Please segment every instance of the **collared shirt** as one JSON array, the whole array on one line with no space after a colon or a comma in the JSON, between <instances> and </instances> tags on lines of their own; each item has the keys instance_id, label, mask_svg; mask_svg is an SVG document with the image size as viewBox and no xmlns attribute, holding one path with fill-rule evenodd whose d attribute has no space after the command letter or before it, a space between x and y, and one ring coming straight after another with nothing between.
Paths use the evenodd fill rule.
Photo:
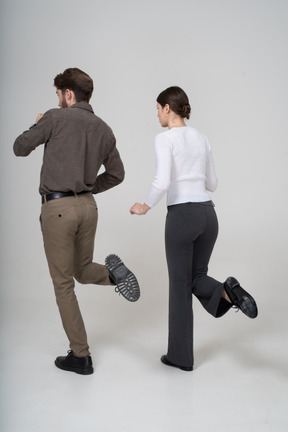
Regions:
<instances>
[{"instance_id":1,"label":"collared shirt","mask_svg":"<svg viewBox=\"0 0 288 432\"><path fill-rule=\"evenodd\" d=\"M77 193L84 191L89 191L95 194L102 192L115 186L122 182L124 178L124 167L117 149L114 135L110 127L94 113L90 104L81 102L75 104L68 108L52 109L46 112L36 125L19 136L15 141L13 149L16 156L27 156L38 146L45 143L43 162L41 171L39 191L41 195L57 191L65 192L70 191ZM102 164L106 170L102 173L98 174Z\"/></svg>"}]
</instances>

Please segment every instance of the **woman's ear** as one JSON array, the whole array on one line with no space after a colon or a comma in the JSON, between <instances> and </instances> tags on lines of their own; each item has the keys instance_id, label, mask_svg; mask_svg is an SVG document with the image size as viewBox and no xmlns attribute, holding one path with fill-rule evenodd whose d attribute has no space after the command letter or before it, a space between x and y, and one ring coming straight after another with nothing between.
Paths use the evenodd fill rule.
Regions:
<instances>
[{"instance_id":1,"label":"woman's ear","mask_svg":"<svg viewBox=\"0 0 288 432\"><path fill-rule=\"evenodd\" d=\"M164 112L167 114L171 113L170 112L170 108L169 104L166 104L164 107Z\"/></svg>"}]
</instances>

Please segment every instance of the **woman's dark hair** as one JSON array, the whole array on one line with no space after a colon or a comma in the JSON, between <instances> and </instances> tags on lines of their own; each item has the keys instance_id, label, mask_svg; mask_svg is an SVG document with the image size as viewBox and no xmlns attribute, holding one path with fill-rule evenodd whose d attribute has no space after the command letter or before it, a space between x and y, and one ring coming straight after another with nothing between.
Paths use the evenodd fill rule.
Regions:
<instances>
[{"instance_id":1,"label":"woman's dark hair","mask_svg":"<svg viewBox=\"0 0 288 432\"><path fill-rule=\"evenodd\" d=\"M64 72L57 75L54 79L54 86L58 89L64 91L68 89L74 92L75 96L76 102L80 102L82 101L89 102L93 91L93 81L88 74L77 68L67 68Z\"/></svg>"},{"instance_id":2,"label":"woman's dark hair","mask_svg":"<svg viewBox=\"0 0 288 432\"><path fill-rule=\"evenodd\" d=\"M171 110L183 118L189 119L191 110L188 97L184 91L180 87L172 86L161 92L157 98L157 102L163 107L167 104L169 105Z\"/></svg>"}]
</instances>

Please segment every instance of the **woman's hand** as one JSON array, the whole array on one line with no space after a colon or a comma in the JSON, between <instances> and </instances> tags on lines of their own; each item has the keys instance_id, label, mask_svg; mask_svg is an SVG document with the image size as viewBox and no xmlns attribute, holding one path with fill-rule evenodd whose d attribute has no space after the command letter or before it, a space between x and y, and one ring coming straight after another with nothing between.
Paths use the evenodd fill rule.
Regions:
<instances>
[{"instance_id":1,"label":"woman's hand","mask_svg":"<svg viewBox=\"0 0 288 432\"><path fill-rule=\"evenodd\" d=\"M150 207L144 203L145 204L135 203L130 209L130 214L132 215L136 214L137 215L144 215L152 208Z\"/></svg>"}]
</instances>

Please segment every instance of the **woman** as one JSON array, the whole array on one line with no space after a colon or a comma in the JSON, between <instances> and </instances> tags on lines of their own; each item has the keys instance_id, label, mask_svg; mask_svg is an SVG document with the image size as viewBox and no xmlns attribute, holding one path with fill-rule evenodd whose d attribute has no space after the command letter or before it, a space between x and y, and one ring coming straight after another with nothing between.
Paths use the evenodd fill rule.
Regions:
<instances>
[{"instance_id":1,"label":"woman","mask_svg":"<svg viewBox=\"0 0 288 432\"><path fill-rule=\"evenodd\" d=\"M216 191L217 181L210 145L206 137L195 129L185 124L185 118L189 119L191 110L188 97L180 87L169 87L157 97L158 118L162 127L168 127L168 130L156 136L155 145L157 164L157 173L150 192L144 204L136 203L130 209L131 214L144 215L161 200L166 193L168 210L166 219L165 236L165 243L169 277L169 325L168 352L160 358L163 363L187 371L193 371L193 326L192 293L196 296L206 310L215 317L221 317L234 305L250 318L257 317L257 307L253 297L243 289L235 278L229 276L223 284L207 275L209 261L218 233L218 223L213 203L207 191Z\"/></svg>"}]
</instances>

